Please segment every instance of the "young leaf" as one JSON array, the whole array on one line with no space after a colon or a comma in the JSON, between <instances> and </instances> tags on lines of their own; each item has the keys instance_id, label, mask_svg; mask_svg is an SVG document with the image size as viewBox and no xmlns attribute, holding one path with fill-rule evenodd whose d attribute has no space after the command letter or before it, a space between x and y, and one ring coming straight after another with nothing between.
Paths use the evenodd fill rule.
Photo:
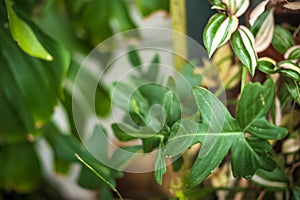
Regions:
<instances>
[{"instance_id":1,"label":"young leaf","mask_svg":"<svg viewBox=\"0 0 300 200\"><path fill-rule=\"evenodd\" d=\"M30 55L44 60L51 61L53 60L53 58L50 54L43 46L39 41L30 26L24 21L20 18L18 16L15 12L13 6L13 2L10 0L5 0L8 13L9 25L11 34L13 38L17 43L23 51Z\"/></svg>"},{"instance_id":2,"label":"young leaf","mask_svg":"<svg viewBox=\"0 0 300 200\"><path fill-rule=\"evenodd\" d=\"M166 172L166 165L164 156L163 152L162 148L163 150L163 143L160 143L160 144L157 151L155 164L155 168L154 175L156 181L160 186L162 183L162 177Z\"/></svg>"},{"instance_id":3,"label":"young leaf","mask_svg":"<svg viewBox=\"0 0 300 200\"><path fill-rule=\"evenodd\" d=\"M285 76L294 80L298 82L300 81L300 66L297 65L291 61L281 61L279 64L278 62L279 72Z\"/></svg>"},{"instance_id":4,"label":"young leaf","mask_svg":"<svg viewBox=\"0 0 300 200\"><path fill-rule=\"evenodd\" d=\"M293 37L291 33L286 29L281 26L277 25L275 26L274 35L272 41L272 45L279 53L283 54L290 48L295 45L295 42Z\"/></svg>"},{"instance_id":5,"label":"young leaf","mask_svg":"<svg viewBox=\"0 0 300 200\"><path fill-rule=\"evenodd\" d=\"M254 48L254 38L252 34L246 27L242 26L240 26L237 31L235 31L232 35L231 40L231 44L235 53L240 60L243 64L248 70L253 77L254 75L257 64L257 55Z\"/></svg>"},{"instance_id":6,"label":"young leaf","mask_svg":"<svg viewBox=\"0 0 300 200\"><path fill-rule=\"evenodd\" d=\"M249 180L253 176L256 170L260 168L268 171L272 171L276 167L276 163L271 157L268 152L273 148L266 140L262 140L254 137L250 137L246 138L241 134L235 141L231 149L231 159L233 175L236 177L243 177Z\"/></svg>"},{"instance_id":7,"label":"young leaf","mask_svg":"<svg viewBox=\"0 0 300 200\"><path fill-rule=\"evenodd\" d=\"M284 58L290 60L299 60L300 58L300 45L296 45L288 49L284 55Z\"/></svg>"},{"instance_id":8,"label":"young leaf","mask_svg":"<svg viewBox=\"0 0 300 200\"><path fill-rule=\"evenodd\" d=\"M171 90L165 94L162 103L162 105L165 110L167 114L167 124L170 126L172 126L175 122L179 120L181 116L181 112L180 103L174 93Z\"/></svg>"},{"instance_id":9,"label":"young leaf","mask_svg":"<svg viewBox=\"0 0 300 200\"><path fill-rule=\"evenodd\" d=\"M214 14L210 19L205 29L203 34L203 38L204 44L208 52L209 57L211 57L213 53L214 53L216 49L224 44L230 39L231 35L237 28L238 24L238 20L236 16L228 16L224 14Z\"/></svg>"},{"instance_id":10,"label":"young leaf","mask_svg":"<svg viewBox=\"0 0 300 200\"><path fill-rule=\"evenodd\" d=\"M133 48L135 47L130 47L129 49L128 58L132 66L137 67L141 67L142 63L141 59L138 53L137 49Z\"/></svg>"},{"instance_id":11,"label":"young leaf","mask_svg":"<svg viewBox=\"0 0 300 200\"><path fill-rule=\"evenodd\" d=\"M222 0L222 1L226 6L230 13L236 16L237 17L241 16L246 11L250 4L250 1L248 0Z\"/></svg>"},{"instance_id":12,"label":"young leaf","mask_svg":"<svg viewBox=\"0 0 300 200\"><path fill-rule=\"evenodd\" d=\"M277 72L277 70L276 61L272 59L267 57L263 57L258 60L258 63L257 68L261 71L267 74L273 74Z\"/></svg>"}]
</instances>

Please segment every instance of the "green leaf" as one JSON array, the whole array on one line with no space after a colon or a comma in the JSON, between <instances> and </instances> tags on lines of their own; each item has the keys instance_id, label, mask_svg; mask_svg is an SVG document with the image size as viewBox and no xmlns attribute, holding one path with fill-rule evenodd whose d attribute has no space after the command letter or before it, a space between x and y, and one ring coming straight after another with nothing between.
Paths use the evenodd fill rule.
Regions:
<instances>
[{"instance_id":1,"label":"green leaf","mask_svg":"<svg viewBox=\"0 0 300 200\"><path fill-rule=\"evenodd\" d=\"M256 170L260 168L268 171L272 171L276 166L276 162L272 159L270 154L268 152L273 148L267 141L252 137L245 138L241 134L235 141L231 149L231 159L233 175L236 177L243 177L247 179L251 179L254 174Z\"/></svg>"},{"instance_id":2,"label":"green leaf","mask_svg":"<svg viewBox=\"0 0 300 200\"><path fill-rule=\"evenodd\" d=\"M80 162L86 167L90 170L99 178L116 193L121 200L123 200L122 196L121 195L112 183L106 178L102 176L103 169L98 167L100 166L98 165L99 161L98 161L90 155L88 154L80 154L82 155L75 154L75 155Z\"/></svg>"},{"instance_id":3,"label":"green leaf","mask_svg":"<svg viewBox=\"0 0 300 200\"><path fill-rule=\"evenodd\" d=\"M162 104L162 105L165 110L167 114L167 124L170 126L172 126L175 122L179 120L181 116L181 112L180 103L177 98L175 94L170 89L170 91L166 93L163 99Z\"/></svg>"},{"instance_id":4,"label":"green leaf","mask_svg":"<svg viewBox=\"0 0 300 200\"><path fill-rule=\"evenodd\" d=\"M140 135L138 130L132 127L131 126L124 123L114 123L113 125L112 123L112 128L115 135L120 141L128 141L132 140L137 139Z\"/></svg>"},{"instance_id":5,"label":"green leaf","mask_svg":"<svg viewBox=\"0 0 300 200\"><path fill-rule=\"evenodd\" d=\"M255 71L257 64L257 55L254 48L254 38L252 34L247 28L243 26L239 26L238 30L232 34L231 40L231 44L235 53L244 66L246 67L252 76L254 76Z\"/></svg>"},{"instance_id":6,"label":"green leaf","mask_svg":"<svg viewBox=\"0 0 300 200\"><path fill-rule=\"evenodd\" d=\"M291 61L287 61L285 60L278 63L279 71L282 75L298 82L300 81L300 66L299 66Z\"/></svg>"},{"instance_id":7,"label":"green leaf","mask_svg":"<svg viewBox=\"0 0 300 200\"><path fill-rule=\"evenodd\" d=\"M131 18L129 14L130 14L128 7L127 9L127 4L123 1L125 0L110 0L109 3L110 13L112 18L116 20L119 25L120 29L120 31L125 31L137 28L137 27ZM135 37L138 35L132 35Z\"/></svg>"},{"instance_id":8,"label":"green leaf","mask_svg":"<svg viewBox=\"0 0 300 200\"><path fill-rule=\"evenodd\" d=\"M202 141L206 134L206 129L201 127L199 128L199 124L195 122L188 119L181 119L181 120L175 123L172 127L170 132L171 132L167 143L164 149L164 154L168 157L175 157L181 154L194 144L200 141ZM200 130L197 129L203 128Z\"/></svg>"},{"instance_id":9,"label":"green leaf","mask_svg":"<svg viewBox=\"0 0 300 200\"><path fill-rule=\"evenodd\" d=\"M277 70L276 61L272 59L267 57L263 57L258 60L257 68L261 71L267 74L273 74L277 72Z\"/></svg>"},{"instance_id":10,"label":"green leaf","mask_svg":"<svg viewBox=\"0 0 300 200\"><path fill-rule=\"evenodd\" d=\"M210 18L208 23L205 28L203 35L203 38L204 44L208 53L209 57L211 57L213 53L214 53L216 49L226 43L230 38L232 33L236 30L238 25L238 21L237 17L233 16L228 16L224 14L215 14Z\"/></svg>"},{"instance_id":11,"label":"green leaf","mask_svg":"<svg viewBox=\"0 0 300 200\"><path fill-rule=\"evenodd\" d=\"M149 1L141 0L136 0L134 1L142 15L145 17L150 15L151 14L156 11L162 10L167 11L169 11L169 4L170 4L169 0L153 0Z\"/></svg>"},{"instance_id":12,"label":"green leaf","mask_svg":"<svg viewBox=\"0 0 300 200\"><path fill-rule=\"evenodd\" d=\"M160 58L158 54L154 54L156 55L152 58L151 63L148 70L144 73L143 72L143 77L150 82L156 82L157 77L158 79L158 75L160 64L159 66L160 60Z\"/></svg>"},{"instance_id":13,"label":"green leaf","mask_svg":"<svg viewBox=\"0 0 300 200\"><path fill-rule=\"evenodd\" d=\"M157 151L155 164L155 168L154 175L156 181L160 186L162 183L162 177L166 172L166 165L164 156L163 152L162 148L163 150L163 143L160 143L160 144Z\"/></svg>"},{"instance_id":14,"label":"green leaf","mask_svg":"<svg viewBox=\"0 0 300 200\"><path fill-rule=\"evenodd\" d=\"M255 173L255 174L251 180L252 181L257 184L265 188L272 189L272 188L278 190L284 190L287 188L288 184L288 179L287 175L283 172L277 167L272 171L267 171L260 169L258 169Z\"/></svg>"},{"instance_id":15,"label":"green leaf","mask_svg":"<svg viewBox=\"0 0 300 200\"><path fill-rule=\"evenodd\" d=\"M8 140L15 138L22 138L30 132L33 133L35 128L39 128L45 123L49 121L58 97L62 97L62 81L65 77L69 66L70 58L69 52L62 46L44 34L33 24L24 17L24 19L31 27L40 41L47 45L47 48L54 58L52 62L45 61L28 55L18 47L9 33L9 30L0 26L0 36L2 39L2 44L0 47L0 61L2 66L6 66L0 69L0 87L2 91L1 98L0 110L3 110L0 116L5 118L6 123L1 124L0 129L3 137ZM6 18L1 16L1 23L7 23ZM1 12L5 17L5 12L4 7L1 7Z\"/></svg>"},{"instance_id":16,"label":"green leaf","mask_svg":"<svg viewBox=\"0 0 300 200\"><path fill-rule=\"evenodd\" d=\"M226 108L212 93L207 90L203 88L195 88L194 93L198 107L201 113L202 123L203 126L208 128L205 136L201 142L201 148L195 163L192 168L191 173L189 176L189 184L192 188L201 182L210 174L217 168L227 154L237 137L242 136L243 138L243 132L241 132L239 127Z\"/></svg>"},{"instance_id":17,"label":"green leaf","mask_svg":"<svg viewBox=\"0 0 300 200\"><path fill-rule=\"evenodd\" d=\"M8 13L9 25L11 34L13 38L24 52L25 52L29 55L45 60L50 61L54 60L53 59L52 55L46 50L40 42L31 28L27 23L20 18L18 16L13 7L13 2L10 0L5 0Z\"/></svg>"},{"instance_id":18,"label":"green leaf","mask_svg":"<svg viewBox=\"0 0 300 200\"><path fill-rule=\"evenodd\" d=\"M285 85L288 91L298 105L300 105L300 82L298 82L294 80L287 78L285 78Z\"/></svg>"},{"instance_id":19,"label":"green leaf","mask_svg":"<svg viewBox=\"0 0 300 200\"><path fill-rule=\"evenodd\" d=\"M290 60L299 60L300 58L300 45L295 45L288 49L284 55L284 58Z\"/></svg>"},{"instance_id":20,"label":"green leaf","mask_svg":"<svg viewBox=\"0 0 300 200\"><path fill-rule=\"evenodd\" d=\"M27 193L32 191L38 187L41 182L42 175L40 162L38 158L37 154L35 150L34 144L30 143L23 143L19 144L0 146L0 161L1 165L0 176L0 187L6 190L10 190L15 191L19 193Z\"/></svg>"},{"instance_id":21,"label":"green leaf","mask_svg":"<svg viewBox=\"0 0 300 200\"><path fill-rule=\"evenodd\" d=\"M288 133L287 129L277 126L272 124L263 117L262 118L255 120L247 130L249 133L257 137L264 139L276 139L276 140L284 138L287 134Z\"/></svg>"},{"instance_id":22,"label":"green leaf","mask_svg":"<svg viewBox=\"0 0 300 200\"><path fill-rule=\"evenodd\" d=\"M244 131L245 132L247 132L250 127L251 127L254 122L255 124L257 120L259 120L266 115L270 108L273 101L274 95L274 84L272 80L268 79L262 86L260 83L250 83L246 85L241 95L241 97L238 103L237 110L237 120L240 126Z\"/></svg>"},{"instance_id":23,"label":"green leaf","mask_svg":"<svg viewBox=\"0 0 300 200\"><path fill-rule=\"evenodd\" d=\"M113 32L111 27L109 23L110 21L110 9L111 11L110 2L108 1L103 1L94 0L86 2L85 1L85 6L83 6L83 8L81 12L81 17L79 22L80 24L84 29L86 35L86 39L90 42L90 44L94 46L98 45L98 44L111 36L112 36ZM104 46L105 50L110 49L113 47L109 46Z\"/></svg>"},{"instance_id":24,"label":"green leaf","mask_svg":"<svg viewBox=\"0 0 300 200\"><path fill-rule=\"evenodd\" d=\"M142 63L141 59L138 53L137 49L135 49L132 45L129 49L128 58L132 66L137 67L141 67Z\"/></svg>"},{"instance_id":25,"label":"green leaf","mask_svg":"<svg viewBox=\"0 0 300 200\"><path fill-rule=\"evenodd\" d=\"M272 42L272 46L280 53L283 54L290 48L295 45L295 42L293 37L291 33L286 29L279 25L276 25L275 27L274 34Z\"/></svg>"}]
</instances>

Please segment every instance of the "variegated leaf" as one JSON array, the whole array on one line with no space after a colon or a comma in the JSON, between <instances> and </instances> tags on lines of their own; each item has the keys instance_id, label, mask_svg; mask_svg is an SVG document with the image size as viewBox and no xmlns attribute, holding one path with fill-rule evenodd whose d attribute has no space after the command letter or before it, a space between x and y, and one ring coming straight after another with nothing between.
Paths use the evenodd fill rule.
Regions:
<instances>
[{"instance_id":1,"label":"variegated leaf","mask_svg":"<svg viewBox=\"0 0 300 200\"><path fill-rule=\"evenodd\" d=\"M297 65L291 61L283 61L278 64L278 65L280 73L281 73L286 76L294 80L299 81L300 81L300 66Z\"/></svg>"},{"instance_id":2,"label":"variegated leaf","mask_svg":"<svg viewBox=\"0 0 300 200\"><path fill-rule=\"evenodd\" d=\"M210 2L212 5L211 9L224 10L226 10L226 5L221 1L223 0L211 0Z\"/></svg>"},{"instance_id":3,"label":"variegated leaf","mask_svg":"<svg viewBox=\"0 0 300 200\"><path fill-rule=\"evenodd\" d=\"M269 1L270 0L264 0L255 7L250 14L249 19L249 23L252 27L253 26L258 17L265 11L266 6Z\"/></svg>"},{"instance_id":4,"label":"variegated leaf","mask_svg":"<svg viewBox=\"0 0 300 200\"><path fill-rule=\"evenodd\" d=\"M288 49L284 55L284 58L290 60L296 60L300 59L300 45L296 45Z\"/></svg>"},{"instance_id":5,"label":"variegated leaf","mask_svg":"<svg viewBox=\"0 0 300 200\"><path fill-rule=\"evenodd\" d=\"M267 49L269 46L271 44L274 32L274 26L275 28L274 21L274 9L272 9L264 12L264 13L259 16L253 25L250 29L253 34L255 37L255 49L257 53L261 52Z\"/></svg>"},{"instance_id":6,"label":"variegated leaf","mask_svg":"<svg viewBox=\"0 0 300 200\"><path fill-rule=\"evenodd\" d=\"M284 54L288 49L295 45L295 42L293 37L291 33L286 29L278 25L275 26L274 34L272 42L272 46L280 53Z\"/></svg>"},{"instance_id":7,"label":"variegated leaf","mask_svg":"<svg viewBox=\"0 0 300 200\"><path fill-rule=\"evenodd\" d=\"M228 16L224 14L214 14L210 19L205 29L203 34L203 38L204 44L207 50L209 57L211 57L213 53L214 53L216 49L226 43L230 38L232 34L237 28L238 24L238 20L237 17L233 16Z\"/></svg>"},{"instance_id":8,"label":"variegated leaf","mask_svg":"<svg viewBox=\"0 0 300 200\"><path fill-rule=\"evenodd\" d=\"M237 17L238 17L245 13L245 12L249 6L250 5L250 1L248 0L222 0L225 5L226 5L227 9L228 11L229 9L229 12Z\"/></svg>"},{"instance_id":9,"label":"variegated leaf","mask_svg":"<svg viewBox=\"0 0 300 200\"><path fill-rule=\"evenodd\" d=\"M267 74L272 74L277 72L276 61L272 59L267 57L263 57L258 60L258 63L257 68L261 71Z\"/></svg>"},{"instance_id":10,"label":"variegated leaf","mask_svg":"<svg viewBox=\"0 0 300 200\"><path fill-rule=\"evenodd\" d=\"M238 30L233 33L231 39L231 44L235 53L240 60L243 64L248 70L253 77L254 75L257 64L257 55L254 48L254 39L253 35L250 31L249 29L244 26L239 26Z\"/></svg>"}]
</instances>

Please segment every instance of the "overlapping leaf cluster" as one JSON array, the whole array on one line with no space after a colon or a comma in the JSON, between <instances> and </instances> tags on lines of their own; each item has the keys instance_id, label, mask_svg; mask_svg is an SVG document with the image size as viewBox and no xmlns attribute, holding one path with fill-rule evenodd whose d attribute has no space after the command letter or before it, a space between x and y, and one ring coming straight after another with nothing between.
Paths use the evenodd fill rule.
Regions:
<instances>
[{"instance_id":1,"label":"overlapping leaf cluster","mask_svg":"<svg viewBox=\"0 0 300 200\"><path fill-rule=\"evenodd\" d=\"M272 104L274 97L274 85L272 80L268 80L262 85L258 83L249 83L245 88L238 103L236 120L233 118L227 109L219 99L206 89L199 86L201 80L201 76L193 77L193 65L186 65L183 69L183 73L174 79L170 78L166 86L155 84L144 85L136 88L131 92L132 96L122 95L126 98L118 99L114 98L114 102L120 107L128 113L125 117L125 123L117 123L112 125L115 134L120 140L125 141L140 139L143 141L144 152L149 152L157 148L157 153L155 169L155 177L157 182L161 184L163 174L166 173L165 162L165 157L178 158L184 152L193 145L197 143L201 143L200 151L194 164L191 171L188 182L191 187L195 186L201 182L218 167L226 155L230 152L231 156L232 168L234 176L239 177L251 178L257 169L263 169L269 171L273 170L276 166L276 162L272 159L270 152L272 148L267 139L279 139L286 136L287 130L270 123L266 118L266 116ZM118 90L126 94L125 90L134 85L130 86L124 83L116 83L111 91ZM184 90L191 96L186 95L182 96L179 89L183 79L189 84ZM195 110L191 113L186 112L186 104L195 106ZM151 113L151 107L158 104L163 108ZM131 60L139 60L136 53L131 54ZM117 85L122 85L119 89Z\"/></svg>"}]
</instances>

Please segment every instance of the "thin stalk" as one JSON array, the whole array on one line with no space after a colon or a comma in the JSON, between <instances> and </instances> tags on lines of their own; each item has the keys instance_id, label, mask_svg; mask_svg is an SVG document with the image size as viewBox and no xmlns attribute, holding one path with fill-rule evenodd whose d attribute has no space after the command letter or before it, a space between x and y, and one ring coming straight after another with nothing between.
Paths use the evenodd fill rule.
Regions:
<instances>
[{"instance_id":1,"label":"thin stalk","mask_svg":"<svg viewBox=\"0 0 300 200\"><path fill-rule=\"evenodd\" d=\"M121 200L123 200L123 198L116 188L107 180L102 176L92 167L87 163L76 153L75 154L76 158L81 162L87 167L96 175L103 181L117 194L120 199Z\"/></svg>"},{"instance_id":2,"label":"thin stalk","mask_svg":"<svg viewBox=\"0 0 300 200\"><path fill-rule=\"evenodd\" d=\"M247 70L245 66L243 66L242 73L241 88L241 93L242 93L244 88L246 84L247 72Z\"/></svg>"}]
</instances>

